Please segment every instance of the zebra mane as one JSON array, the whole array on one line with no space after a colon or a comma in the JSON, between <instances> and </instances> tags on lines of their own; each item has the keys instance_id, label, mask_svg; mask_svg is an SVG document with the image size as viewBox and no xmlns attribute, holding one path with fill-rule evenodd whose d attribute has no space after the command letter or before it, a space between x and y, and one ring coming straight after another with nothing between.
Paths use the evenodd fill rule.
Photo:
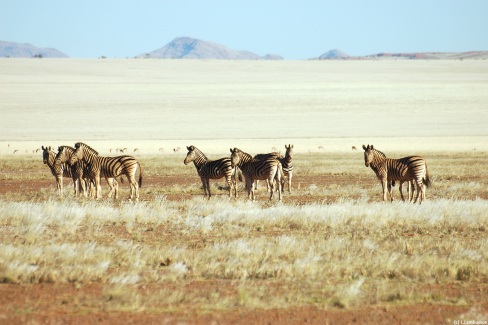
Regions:
<instances>
[{"instance_id":1,"label":"zebra mane","mask_svg":"<svg viewBox=\"0 0 488 325\"><path fill-rule=\"evenodd\" d=\"M70 146L63 145L58 147L58 152L64 149L66 149L72 152L75 150L74 148Z\"/></svg>"},{"instance_id":2,"label":"zebra mane","mask_svg":"<svg viewBox=\"0 0 488 325\"><path fill-rule=\"evenodd\" d=\"M373 149L373 150L377 156L378 155L382 157L382 158L386 158L386 155L382 152L376 149Z\"/></svg>"},{"instance_id":3,"label":"zebra mane","mask_svg":"<svg viewBox=\"0 0 488 325\"><path fill-rule=\"evenodd\" d=\"M240 154L241 157L246 158L249 160L253 160L254 158L249 154L237 148L234 148L234 151Z\"/></svg>"},{"instance_id":4,"label":"zebra mane","mask_svg":"<svg viewBox=\"0 0 488 325\"><path fill-rule=\"evenodd\" d=\"M194 152L198 154L197 155L202 157L207 161L209 160L206 156L201 150L196 147L192 145L188 147L190 149L188 150L196 151Z\"/></svg>"},{"instance_id":5,"label":"zebra mane","mask_svg":"<svg viewBox=\"0 0 488 325\"><path fill-rule=\"evenodd\" d=\"M79 142L75 144L75 148L80 148L78 147L83 146L85 150L86 149L97 155L98 155L98 152L89 146L81 142Z\"/></svg>"}]
</instances>

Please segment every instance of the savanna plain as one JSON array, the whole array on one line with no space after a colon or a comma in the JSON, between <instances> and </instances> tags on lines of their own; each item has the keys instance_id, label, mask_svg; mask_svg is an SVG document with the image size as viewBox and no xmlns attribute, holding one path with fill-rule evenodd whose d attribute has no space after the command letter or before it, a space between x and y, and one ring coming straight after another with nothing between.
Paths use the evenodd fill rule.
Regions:
<instances>
[{"instance_id":1,"label":"savanna plain","mask_svg":"<svg viewBox=\"0 0 488 325\"><path fill-rule=\"evenodd\" d=\"M392 323L453 324L457 321L488 322L488 133L488 63L484 61L369 61L365 62L277 61L75 60L2 60L1 66L0 197L0 323L160 323L164 324L291 323ZM128 202L128 182L121 182L119 200L107 199L107 184L102 181L102 200L74 196L71 179L65 178L63 196L58 195L50 169L42 163L41 146L73 145L80 140L107 156L114 156L120 147L140 161L144 177L139 202ZM282 202L268 201L265 184L259 183L256 202L248 202L243 183L239 183L239 198L229 199L225 180L211 181L212 199L204 200L202 186L194 166L183 164L187 146L195 145L212 159L230 156L229 148L237 147L252 154L283 151L285 144L294 144L292 193L285 188ZM362 144L372 144L391 158L419 154L426 159L433 182L421 205L400 201L398 185L394 186L394 202L383 203L380 183L370 168L365 167Z\"/></svg>"}]
</instances>

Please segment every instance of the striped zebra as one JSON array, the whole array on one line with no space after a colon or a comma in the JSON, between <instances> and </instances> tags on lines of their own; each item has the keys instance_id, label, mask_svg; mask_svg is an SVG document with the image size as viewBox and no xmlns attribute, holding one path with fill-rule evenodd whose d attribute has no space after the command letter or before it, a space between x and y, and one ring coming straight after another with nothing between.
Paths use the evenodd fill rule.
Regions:
<instances>
[{"instance_id":1,"label":"striped zebra","mask_svg":"<svg viewBox=\"0 0 488 325\"><path fill-rule=\"evenodd\" d=\"M96 193L92 193L91 189L95 190L94 183L94 179L90 179L90 170L89 166L83 161L78 161L71 166L69 165L69 161L75 150L75 149L69 146L60 146L56 155L55 160L55 166L62 166L63 164L70 167L71 169L73 180L77 179L76 180L83 191L83 195L87 198L87 191L90 191L90 196L94 196ZM105 177L106 181L110 188L109 197L114 193L114 197L118 197L118 184L115 178L111 178L101 175L101 177Z\"/></svg>"},{"instance_id":2,"label":"striped zebra","mask_svg":"<svg viewBox=\"0 0 488 325\"><path fill-rule=\"evenodd\" d=\"M245 177L247 190L249 198L253 201L255 200L254 187L254 180L267 180L270 185L270 201L272 200L274 192L274 182L276 179L276 184L279 195L279 201L282 201L281 188L281 179L283 175L283 171L280 161L272 157L261 160L255 159L250 155L237 148L233 149L230 149L232 165L240 168Z\"/></svg>"},{"instance_id":3,"label":"striped zebra","mask_svg":"<svg viewBox=\"0 0 488 325\"><path fill-rule=\"evenodd\" d=\"M63 185L62 184L62 177L72 177L71 170L70 166L66 165L59 166L55 166L55 160L56 154L50 146L46 147L42 146L42 150L43 162L45 164L49 167L52 174L55 177L58 194L62 196ZM75 182L75 195L77 192L77 187Z\"/></svg>"},{"instance_id":4,"label":"striped zebra","mask_svg":"<svg viewBox=\"0 0 488 325\"><path fill-rule=\"evenodd\" d=\"M237 196L237 187L235 177L235 169L231 163L231 159L226 157L216 160L209 160L204 153L194 146L192 145L187 147L188 152L184 160L184 164L187 165L192 162L193 162L198 174L202 182L205 198L208 194L208 200L211 196L209 179L218 179L225 178L229 187L229 197L232 197L232 190L234 189Z\"/></svg>"},{"instance_id":5,"label":"striped zebra","mask_svg":"<svg viewBox=\"0 0 488 325\"><path fill-rule=\"evenodd\" d=\"M414 181L417 188L417 194L414 203L420 198L419 204L425 199L425 187L430 187L431 183L430 177L425 159L419 156L412 156L396 159L386 158L385 154L378 150L374 149L373 145L363 146L364 151L365 166L371 168L381 182L383 189L383 201L387 201L387 191L389 192L391 200L393 200L393 196L391 194L391 186L396 181L400 181L400 191L403 201L402 184L406 182Z\"/></svg>"},{"instance_id":6,"label":"striped zebra","mask_svg":"<svg viewBox=\"0 0 488 325\"><path fill-rule=\"evenodd\" d=\"M280 152L274 151L274 152L263 154L256 154L253 158L257 160L263 160L271 158L276 159L278 159L283 158L283 157ZM259 180L255 180L254 185L254 189L257 190L258 190L258 188ZM267 190L269 193L270 187L269 182L266 180Z\"/></svg>"},{"instance_id":7,"label":"striped zebra","mask_svg":"<svg viewBox=\"0 0 488 325\"><path fill-rule=\"evenodd\" d=\"M72 165L77 161L83 161L88 165L90 178L94 180L96 193L95 197L98 199L101 197L100 177L115 178L121 175L125 175L129 179L130 191L129 200L135 199L137 201L139 198L139 189L142 185L142 178L143 178L141 165L133 156L102 157L97 154L99 153L84 143L79 142L75 144L75 150L69 160L70 165ZM139 178L136 182L136 173L139 168ZM118 198L116 190L115 192L115 199Z\"/></svg>"},{"instance_id":8,"label":"striped zebra","mask_svg":"<svg viewBox=\"0 0 488 325\"><path fill-rule=\"evenodd\" d=\"M290 194L291 192L292 175L293 171L293 149L294 145L290 144L287 146L285 145L286 152L284 158L279 158L279 160L282 165L283 170L284 174L284 177L282 181L283 185L282 184L282 189L284 192L284 188L285 178L288 184L288 190Z\"/></svg>"}]
</instances>

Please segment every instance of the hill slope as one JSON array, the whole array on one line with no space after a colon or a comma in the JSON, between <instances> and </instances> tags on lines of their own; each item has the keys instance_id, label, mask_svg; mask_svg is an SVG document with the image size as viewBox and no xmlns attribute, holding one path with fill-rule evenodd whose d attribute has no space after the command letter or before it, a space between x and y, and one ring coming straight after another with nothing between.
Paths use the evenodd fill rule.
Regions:
<instances>
[{"instance_id":1,"label":"hill slope","mask_svg":"<svg viewBox=\"0 0 488 325\"><path fill-rule=\"evenodd\" d=\"M40 48L27 43L18 43L12 42L0 41L0 57L25 58L39 57L52 58L67 58L68 56L60 51L56 49L52 48Z\"/></svg>"},{"instance_id":2,"label":"hill slope","mask_svg":"<svg viewBox=\"0 0 488 325\"><path fill-rule=\"evenodd\" d=\"M151 52L137 56L137 57L142 58L180 59L212 59L235 60L281 59L283 59L282 56L269 54L262 57L254 53L246 51L238 51L227 48L225 46L215 43L187 37L181 37L175 39L161 48Z\"/></svg>"}]
</instances>

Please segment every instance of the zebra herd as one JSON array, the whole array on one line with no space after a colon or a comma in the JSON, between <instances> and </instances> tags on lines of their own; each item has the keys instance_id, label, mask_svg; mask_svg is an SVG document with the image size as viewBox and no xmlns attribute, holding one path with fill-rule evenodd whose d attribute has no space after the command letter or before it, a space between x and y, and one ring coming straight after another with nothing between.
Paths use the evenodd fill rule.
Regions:
<instances>
[{"instance_id":1,"label":"zebra herd","mask_svg":"<svg viewBox=\"0 0 488 325\"><path fill-rule=\"evenodd\" d=\"M211 198L210 179L225 179L229 187L229 197L237 197L237 179L245 178L245 187L250 200L255 200L255 190L259 180L266 180L271 201L275 191L279 194L277 199L281 202L286 182L288 186L288 192L292 193L293 155L293 144L285 145L286 152L284 156L277 152L257 155L253 156L237 148L230 149L231 156L215 160L208 159L203 152L193 145L187 147L188 152L184 160L185 166L193 162L202 183L205 197ZM98 152L84 143L78 142L75 147L59 146L57 154L49 147L42 146L43 154L43 162L48 165L56 180L58 192L62 195L62 177L69 177L73 179L75 195L94 196L97 199L101 198L101 177L105 178L110 188L109 197L118 198L118 184L117 177L122 182L122 176L126 176L129 181L130 191L129 199L138 201L139 197L139 189L142 185L142 171L140 163L133 157L126 155L114 157L105 157L99 156ZM425 159L419 156L410 156L399 159L387 158L385 154L370 145L363 145L365 166L372 169L382 185L383 201L387 201L388 193L393 202L392 188L398 180L401 197L405 202L402 190L403 183L407 182L408 188L408 200L421 203L425 198L425 188L431 186L431 180ZM414 189L417 193L414 201ZM139 172L139 180L135 179Z\"/></svg>"},{"instance_id":2,"label":"zebra herd","mask_svg":"<svg viewBox=\"0 0 488 325\"><path fill-rule=\"evenodd\" d=\"M57 187L59 194L62 194L62 177L72 177L74 185L75 195L80 195L83 190L83 195L87 197L87 191L93 189L93 196L97 199L101 198L101 177L105 178L110 188L109 197L113 195L116 200L118 197L118 184L117 177L125 175L129 181L130 189L129 199L138 201L139 197L139 189L142 185L142 170L140 164L134 157L126 155L115 157L103 157L98 155L98 152L84 143L78 142L74 148L67 146L59 146L57 154L49 147L42 146L43 154L43 162L48 165L56 180ZM136 178L136 174L139 169L139 178L137 182Z\"/></svg>"}]
</instances>

